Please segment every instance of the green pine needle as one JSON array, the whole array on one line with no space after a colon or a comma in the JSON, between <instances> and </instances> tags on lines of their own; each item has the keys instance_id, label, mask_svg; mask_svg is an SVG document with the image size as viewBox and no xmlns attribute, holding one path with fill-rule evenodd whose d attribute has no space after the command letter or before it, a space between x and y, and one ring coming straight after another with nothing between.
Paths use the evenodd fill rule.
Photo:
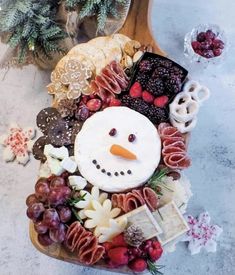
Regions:
<instances>
[{"instance_id":1,"label":"green pine needle","mask_svg":"<svg viewBox=\"0 0 235 275\"><path fill-rule=\"evenodd\" d=\"M165 266L160 265L156 265L155 263L148 259L147 262L148 269L151 274L154 275L162 275L164 274L160 271L158 270L160 270Z\"/></svg>"},{"instance_id":2,"label":"green pine needle","mask_svg":"<svg viewBox=\"0 0 235 275\"><path fill-rule=\"evenodd\" d=\"M163 195L161 191L162 188L164 188L171 192L173 192L173 190L168 187L162 180L167 174L169 172L167 168L163 168L165 169L157 170L148 182L149 187L153 189L157 194L161 196Z\"/></svg>"}]
</instances>

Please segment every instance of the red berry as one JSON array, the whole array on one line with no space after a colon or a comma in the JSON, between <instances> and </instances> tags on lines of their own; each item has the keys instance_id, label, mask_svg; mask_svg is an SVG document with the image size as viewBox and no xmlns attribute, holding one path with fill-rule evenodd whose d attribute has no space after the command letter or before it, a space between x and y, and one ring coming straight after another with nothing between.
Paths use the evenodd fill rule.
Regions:
<instances>
[{"instance_id":1,"label":"red berry","mask_svg":"<svg viewBox=\"0 0 235 275\"><path fill-rule=\"evenodd\" d=\"M105 248L106 254L112 247L113 249L113 244L110 242L106 242L101 245Z\"/></svg>"},{"instance_id":2,"label":"red berry","mask_svg":"<svg viewBox=\"0 0 235 275\"><path fill-rule=\"evenodd\" d=\"M129 266L129 268L135 272L142 272L147 268L147 264L145 260L141 258L138 258L130 262L128 266Z\"/></svg>"},{"instance_id":3,"label":"red berry","mask_svg":"<svg viewBox=\"0 0 235 275\"><path fill-rule=\"evenodd\" d=\"M212 50L206 50L202 51L202 56L206 58L213 58L214 56L214 54Z\"/></svg>"},{"instance_id":4,"label":"red berry","mask_svg":"<svg viewBox=\"0 0 235 275\"><path fill-rule=\"evenodd\" d=\"M154 97L151 93L147 91L143 91L142 96L143 100L148 103L152 103L154 101Z\"/></svg>"},{"instance_id":5,"label":"red berry","mask_svg":"<svg viewBox=\"0 0 235 275\"><path fill-rule=\"evenodd\" d=\"M211 40L215 39L216 35L212 30L207 30L205 34L205 35L206 40L213 39Z\"/></svg>"},{"instance_id":6,"label":"red berry","mask_svg":"<svg viewBox=\"0 0 235 275\"><path fill-rule=\"evenodd\" d=\"M112 243L113 247L127 247L127 244L124 238L124 235L123 234L119 234L119 235L115 237L112 239Z\"/></svg>"},{"instance_id":7,"label":"red berry","mask_svg":"<svg viewBox=\"0 0 235 275\"><path fill-rule=\"evenodd\" d=\"M191 44L193 49L196 50L196 49L200 49L200 44L201 46L200 42L196 41L193 41Z\"/></svg>"},{"instance_id":8,"label":"red berry","mask_svg":"<svg viewBox=\"0 0 235 275\"><path fill-rule=\"evenodd\" d=\"M101 107L102 102L101 101L100 99L90 99L87 103L86 105L87 107L90 111L94 111L94 112L99 110Z\"/></svg>"},{"instance_id":9,"label":"red berry","mask_svg":"<svg viewBox=\"0 0 235 275\"><path fill-rule=\"evenodd\" d=\"M109 105L109 107L118 106L122 105L121 104L121 101L118 99L112 97L110 100Z\"/></svg>"},{"instance_id":10,"label":"red berry","mask_svg":"<svg viewBox=\"0 0 235 275\"><path fill-rule=\"evenodd\" d=\"M206 42L201 42L200 45L200 49L202 50L206 50L210 49L210 43L207 42L209 41L204 41Z\"/></svg>"},{"instance_id":11,"label":"red berry","mask_svg":"<svg viewBox=\"0 0 235 275\"><path fill-rule=\"evenodd\" d=\"M119 265L124 265L128 264L129 259L128 254L128 249L125 247L115 247L117 248L113 248L108 251L108 256L110 259L112 263Z\"/></svg>"},{"instance_id":12,"label":"red berry","mask_svg":"<svg viewBox=\"0 0 235 275\"><path fill-rule=\"evenodd\" d=\"M158 107L162 108L165 107L169 100L170 99L166 96L161 96L156 98L155 97L154 104L157 108Z\"/></svg>"},{"instance_id":13,"label":"red berry","mask_svg":"<svg viewBox=\"0 0 235 275\"><path fill-rule=\"evenodd\" d=\"M134 98L138 98L141 97L142 93L142 88L139 82L135 82L130 89L130 93L129 91L130 96Z\"/></svg>"},{"instance_id":14,"label":"red berry","mask_svg":"<svg viewBox=\"0 0 235 275\"><path fill-rule=\"evenodd\" d=\"M197 36L197 41L201 42L205 41L206 37L206 33L204 32L200 32Z\"/></svg>"},{"instance_id":15,"label":"red berry","mask_svg":"<svg viewBox=\"0 0 235 275\"><path fill-rule=\"evenodd\" d=\"M222 53L222 49L218 48L217 49L213 49L214 56L220 56Z\"/></svg>"},{"instance_id":16,"label":"red berry","mask_svg":"<svg viewBox=\"0 0 235 275\"><path fill-rule=\"evenodd\" d=\"M157 241L153 243L152 247L149 248L148 253L149 256L152 261L157 261L161 256L163 252L163 250L159 242Z\"/></svg>"},{"instance_id":17,"label":"red berry","mask_svg":"<svg viewBox=\"0 0 235 275\"><path fill-rule=\"evenodd\" d=\"M217 49L217 48L222 49L224 48L224 42L223 41L219 39L216 39L214 40L212 46L213 44L213 47Z\"/></svg>"}]
</instances>

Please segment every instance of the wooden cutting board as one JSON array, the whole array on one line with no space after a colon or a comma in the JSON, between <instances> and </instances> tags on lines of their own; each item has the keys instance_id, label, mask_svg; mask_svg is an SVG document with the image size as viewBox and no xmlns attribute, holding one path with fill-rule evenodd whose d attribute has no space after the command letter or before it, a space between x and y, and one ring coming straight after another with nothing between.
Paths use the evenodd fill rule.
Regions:
<instances>
[{"instance_id":1,"label":"wooden cutting board","mask_svg":"<svg viewBox=\"0 0 235 275\"><path fill-rule=\"evenodd\" d=\"M165 56L166 54L160 48L153 37L150 23L152 7L152 0L132 0L129 12L126 20L123 26L120 30L119 33L123 34L131 38L138 41L144 45L151 45L154 53L156 53ZM37 235L32 222L30 222L29 231L30 238L33 244L37 250L46 255L57 259L76 264L82 265L77 259L76 254L68 251L62 246L58 244L54 244L48 247L44 247L38 242ZM106 267L102 263L98 265L90 266L93 268L111 271L114 272L127 274L128 273L132 273L128 267L124 267L116 269L110 269Z\"/></svg>"}]
</instances>

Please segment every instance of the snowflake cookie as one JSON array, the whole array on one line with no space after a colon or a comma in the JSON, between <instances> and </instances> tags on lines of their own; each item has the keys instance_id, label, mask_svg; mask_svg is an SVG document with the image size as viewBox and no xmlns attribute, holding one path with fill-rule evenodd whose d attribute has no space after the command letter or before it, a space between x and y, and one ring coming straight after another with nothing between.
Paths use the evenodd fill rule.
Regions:
<instances>
[{"instance_id":1,"label":"snowflake cookie","mask_svg":"<svg viewBox=\"0 0 235 275\"><path fill-rule=\"evenodd\" d=\"M35 136L35 129L28 127L23 129L16 124L14 123L15 124L11 124L8 130L7 134L1 135L0 138L0 144L1 144L5 147L3 151L3 159L7 162L12 161L16 158L17 162L24 165L29 161L29 154L32 150L33 143L32 140Z\"/></svg>"},{"instance_id":2,"label":"snowflake cookie","mask_svg":"<svg viewBox=\"0 0 235 275\"><path fill-rule=\"evenodd\" d=\"M191 254L191 255L198 254L203 246L207 252L216 252L217 243L216 242L218 238L222 232L222 228L216 225L210 225L210 221L211 219L208 213L209 212L205 212L200 214L198 218L194 218L193 216L189 215L186 219L190 228L190 229L185 235L181 241L189 242L188 249L190 250Z\"/></svg>"}]
</instances>

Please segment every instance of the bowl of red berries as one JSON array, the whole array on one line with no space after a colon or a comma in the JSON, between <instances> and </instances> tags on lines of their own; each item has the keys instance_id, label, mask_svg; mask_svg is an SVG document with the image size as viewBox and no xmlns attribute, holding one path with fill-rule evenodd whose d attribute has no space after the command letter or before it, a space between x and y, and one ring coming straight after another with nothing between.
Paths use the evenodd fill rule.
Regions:
<instances>
[{"instance_id":1,"label":"bowl of red berries","mask_svg":"<svg viewBox=\"0 0 235 275\"><path fill-rule=\"evenodd\" d=\"M220 62L224 57L227 47L227 40L224 32L218 25L210 24L203 25L199 25L190 32L186 34L184 44L184 52L187 57L193 62L194 61L200 62L207 63L211 62L216 63Z\"/></svg>"}]
</instances>

